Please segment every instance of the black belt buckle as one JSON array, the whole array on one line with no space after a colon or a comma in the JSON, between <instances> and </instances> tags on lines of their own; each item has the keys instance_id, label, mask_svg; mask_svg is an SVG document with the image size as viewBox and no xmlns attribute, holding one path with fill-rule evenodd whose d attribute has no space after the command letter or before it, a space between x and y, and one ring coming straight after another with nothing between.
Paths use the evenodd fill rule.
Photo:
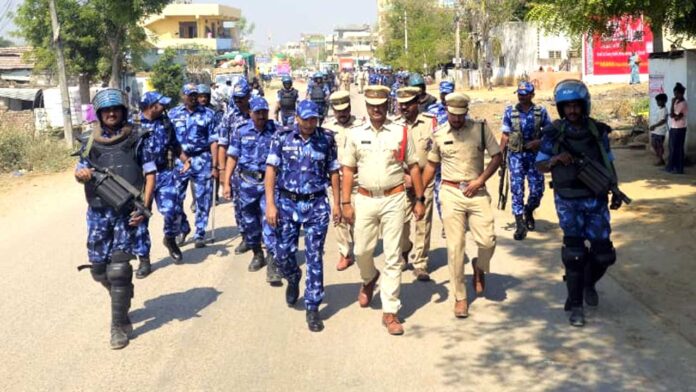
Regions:
<instances>
[{"instance_id":1,"label":"black belt buckle","mask_svg":"<svg viewBox=\"0 0 696 392\"><path fill-rule=\"evenodd\" d=\"M257 181L262 181L264 178L264 172L256 171L251 171L243 170L241 173L242 175L247 176Z\"/></svg>"}]
</instances>

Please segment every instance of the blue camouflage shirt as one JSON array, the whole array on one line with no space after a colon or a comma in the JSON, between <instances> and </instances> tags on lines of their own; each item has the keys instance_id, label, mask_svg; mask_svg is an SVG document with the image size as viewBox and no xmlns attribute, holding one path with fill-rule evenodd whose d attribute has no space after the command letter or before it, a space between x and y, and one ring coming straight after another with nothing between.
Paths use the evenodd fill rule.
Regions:
<instances>
[{"instance_id":1,"label":"blue camouflage shirt","mask_svg":"<svg viewBox=\"0 0 696 392\"><path fill-rule=\"evenodd\" d=\"M214 126L213 111L199 105L193 111L189 111L183 104L169 111L169 117L174 127L176 136L184 152L188 155L204 152L210 150L210 145L217 141Z\"/></svg>"},{"instance_id":2,"label":"blue camouflage shirt","mask_svg":"<svg viewBox=\"0 0 696 392\"><path fill-rule=\"evenodd\" d=\"M172 129L171 135L169 135L162 119L150 120L141 115L141 127L150 131L149 137L146 139L147 147L154 157L154 161L157 167L162 167L166 165L167 153L168 150L178 151L181 147Z\"/></svg>"},{"instance_id":3,"label":"blue camouflage shirt","mask_svg":"<svg viewBox=\"0 0 696 392\"><path fill-rule=\"evenodd\" d=\"M234 109L227 112L219 123L216 134L218 145L223 146L228 146L233 135L237 128L247 122L250 118L249 113L243 113L234 105Z\"/></svg>"},{"instance_id":4,"label":"blue camouflage shirt","mask_svg":"<svg viewBox=\"0 0 696 392\"><path fill-rule=\"evenodd\" d=\"M439 102L439 103L434 104L427 108L427 113L434 115L437 119L438 125L442 125L448 121L448 116L447 107L443 103Z\"/></svg>"},{"instance_id":5,"label":"blue camouflage shirt","mask_svg":"<svg viewBox=\"0 0 696 392\"><path fill-rule=\"evenodd\" d=\"M262 131L257 131L254 126L253 121L249 120L237 129L239 130L233 133L227 153L227 155L234 157L238 159L237 167L241 170L260 172L264 172L271 145L272 140L277 128L275 123L269 120Z\"/></svg>"},{"instance_id":6,"label":"blue camouflage shirt","mask_svg":"<svg viewBox=\"0 0 696 392\"><path fill-rule=\"evenodd\" d=\"M556 132L546 132L546 127L544 132L542 132L541 145L536 157L536 162L543 162L548 160L557 154L553 151L557 141ZM610 147L610 143L607 132L601 134L602 145L607 155L607 157L610 162L614 160L614 157ZM568 132L573 132L576 128L571 125L567 120L563 119L562 121L565 125Z\"/></svg>"},{"instance_id":7,"label":"blue camouflage shirt","mask_svg":"<svg viewBox=\"0 0 696 392\"><path fill-rule=\"evenodd\" d=\"M277 181L277 188L300 194L311 194L326 190L329 185L330 173L339 170L340 166L337 157L337 148L333 133L322 128L318 127L312 135L306 141L302 137L297 125L292 129L276 133L272 141L266 164L278 168Z\"/></svg>"},{"instance_id":8,"label":"blue camouflage shirt","mask_svg":"<svg viewBox=\"0 0 696 392\"><path fill-rule=\"evenodd\" d=\"M520 125L522 129L522 133L525 141L530 141L534 139L535 127L535 109L536 105L532 106L526 113L521 110L517 104L517 108L519 112L519 116ZM513 106L508 106L505 110L502 123L502 132L508 134L513 131L512 116ZM541 117L540 128L542 129L551 123L548 113L544 107L541 107L540 113Z\"/></svg>"}]
</instances>

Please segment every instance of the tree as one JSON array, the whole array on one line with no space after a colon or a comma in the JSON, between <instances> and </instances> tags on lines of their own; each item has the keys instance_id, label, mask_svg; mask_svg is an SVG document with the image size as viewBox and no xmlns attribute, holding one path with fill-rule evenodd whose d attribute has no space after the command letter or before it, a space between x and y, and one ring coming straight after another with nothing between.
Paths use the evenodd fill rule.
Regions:
<instances>
[{"instance_id":1,"label":"tree","mask_svg":"<svg viewBox=\"0 0 696 392\"><path fill-rule=\"evenodd\" d=\"M493 31L504 23L514 19L525 12L520 0L490 0L486 1L474 0L459 0L455 7L461 14L470 40L468 44L473 55L471 58L475 63L480 63L486 61L490 61L492 56L500 56L502 49L501 44L497 37L493 37Z\"/></svg>"},{"instance_id":2,"label":"tree","mask_svg":"<svg viewBox=\"0 0 696 392\"><path fill-rule=\"evenodd\" d=\"M152 67L151 78L151 83L156 90L166 96L172 98L172 106L178 102L180 90L184 83L184 66L179 64L175 63L176 51L172 48L167 48L162 55Z\"/></svg>"},{"instance_id":3,"label":"tree","mask_svg":"<svg viewBox=\"0 0 696 392\"><path fill-rule=\"evenodd\" d=\"M305 67L305 59L301 57L297 56L293 56L295 57L289 57L288 60L290 64L291 69L294 70L299 70Z\"/></svg>"},{"instance_id":4,"label":"tree","mask_svg":"<svg viewBox=\"0 0 696 392\"><path fill-rule=\"evenodd\" d=\"M245 16L240 16L240 17L236 24L238 33L239 41L239 50L248 52L252 50L254 42L249 38L255 30L255 24L248 21Z\"/></svg>"},{"instance_id":5,"label":"tree","mask_svg":"<svg viewBox=\"0 0 696 392\"><path fill-rule=\"evenodd\" d=\"M394 0L385 18L386 24L385 28L384 44L377 48L376 55L383 62L396 67L401 67L412 70L422 70L424 64L432 67L439 63L449 63L454 53L454 19L452 11L438 6L438 2L434 0ZM406 30L408 30L408 50L406 50Z\"/></svg>"},{"instance_id":6,"label":"tree","mask_svg":"<svg viewBox=\"0 0 696 392\"><path fill-rule=\"evenodd\" d=\"M138 36L144 37L143 29L138 22L149 15L159 13L172 0L89 0L88 3L98 11L101 25L105 28L105 35L109 50L108 54L111 65L111 72L110 87L120 87L121 72L123 68L124 61L132 46L136 46L142 42L131 39Z\"/></svg>"},{"instance_id":7,"label":"tree","mask_svg":"<svg viewBox=\"0 0 696 392\"><path fill-rule=\"evenodd\" d=\"M622 0L539 0L531 4L531 9L527 16L528 19L540 23L542 27L549 31L563 31L571 35L612 35L615 24L609 23L614 19L628 16L633 17L645 16L650 24L654 39L654 51L658 52L663 51L662 39L664 29L681 36L696 37L696 24L692 23L696 15L696 3L692 0L634 0L630 1Z\"/></svg>"}]
</instances>

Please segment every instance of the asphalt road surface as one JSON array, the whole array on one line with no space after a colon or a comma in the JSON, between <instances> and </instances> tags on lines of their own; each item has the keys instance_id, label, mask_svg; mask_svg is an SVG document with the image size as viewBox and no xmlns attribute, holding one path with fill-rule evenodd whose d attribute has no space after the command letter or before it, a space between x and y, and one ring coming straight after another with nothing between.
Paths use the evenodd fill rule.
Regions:
<instances>
[{"instance_id":1,"label":"asphalt road surface","mask_svg":"<svg viewBox=\"0 0 696 392\"><path fill-rule=\"evenodd\" d=\"M308 332L301 304L290 310L284 303L284 288L270 288L265 282L265 271L246 272L251 255L234 256L233 251L239 240L229 240L236 233L230 202L216 207L217 243L202 249L184 246L184 264L174 265L161 244L162 217L156 213L152 223L154 273L146 279L137 281L131 314L135 337L127 348L116 352L109 349L109 299L103 288L92 280L88 272L77 273L75 267L86 262L85 202L80 187L68 173L38 179L0 196L0 283L2 290L0 329L4 337L0 342L0 391L58 390L63 391L135 390L314 391L340 390L379 391L621 390L670 391L696 390L696 349L678 334L671 331L608 276L599 285L600 307L589 310L586 328L571 328L562 307L565 296L558 245L561 238L548 195L538 219L539 230L522 243L512 240L512 218L509 211L496 213L496 228L500 237L485 298L476 298L470 285L471 316L464 320L455 319L440 221L435 219L431 259L432 282L417 282L409 271L403 275L401 316L406 332L402 337L389 336L382 325L379 295L368 309L359 308L356 299L360 280L356 265L341 273L334 270L338 254L331 229L325 251L326 299L320 310L327 329L320 333ZM495 176L488 189L497 189Z\"/></svg>"}]
</instances>

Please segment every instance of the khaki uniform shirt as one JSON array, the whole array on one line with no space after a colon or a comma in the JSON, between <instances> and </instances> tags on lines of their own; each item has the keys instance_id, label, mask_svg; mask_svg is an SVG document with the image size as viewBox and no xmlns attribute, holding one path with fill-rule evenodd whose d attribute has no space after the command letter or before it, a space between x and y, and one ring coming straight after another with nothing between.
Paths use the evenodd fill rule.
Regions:
<instances>
[{"instance_id":1,"label":"khaki uniform shirt","mask_svg":"<svg viewBox=\"0 0 696 392\"><path fill-rule=\"evenodd\" d=\"M336 134L334 135L337 147L337 153L339 162L341 162L344 154L345 156L345 151L347 140L347 135L352 127L358 126L363 124L363 121L356 119L356 117L351 115L350 119L346 125L340 124L336 118L333 118L328 124L324 124L323 127L332 131ZM357 172L354 176L354 187L358 187L358 175ZM342 177L342 171L339 171L340 176Z\"/></svg>"},{"instance_id":2,"label":"khaki uniform shirt","mask_svg":"<svg viewBox=\"0 0 696 392\"><path fill-rule=\"evenodd\" d=\"M454 182L466 182L474 180L480 176L484 169L484 149L491 157L501 152L499 145L487 124L477 121L467 119L465 124L461 129L453 130L448 122L436 130L432 137L432 147L428 155L428 160L437 163L441 163L442 179ZM481 129L483 123L484 125L483 148L482 144Z\"/></svg>"},{"instance_id":3,"label":"khaki uniform shirt","mask_svg":"<svg viewBox=\"0 0 696 392\"><path fill-rule=\"evenodd\" d=\"M387 120L381 129L375 129L369 120L364 124L354 127L348 132L344 154L341 160L341 165L357 168L359 176L359 185L370 191L384 191L395 187L404 183L404 162L408 166L419 163L412 138L406 133L406 149L403 162L399 160L401 153L401 147L404 134L404 126Z\"/></svg>"},{"instance_id":4,"label":"khaki uniform shirt","mask_svg":"<svg viewBox=\"0 0 696 392\"><path fill-rule=\"evenodd\" d=\"M409 134L413 140L419 165L422 171L424 169L427 163L428 152L430 151L432 142L431 140L433 133L437 126L436 119L432 115L426 114L419 114L414 123L408 124L403 116L396 120L402 122L407 125Z\"/></svg>"}]
</instances>

